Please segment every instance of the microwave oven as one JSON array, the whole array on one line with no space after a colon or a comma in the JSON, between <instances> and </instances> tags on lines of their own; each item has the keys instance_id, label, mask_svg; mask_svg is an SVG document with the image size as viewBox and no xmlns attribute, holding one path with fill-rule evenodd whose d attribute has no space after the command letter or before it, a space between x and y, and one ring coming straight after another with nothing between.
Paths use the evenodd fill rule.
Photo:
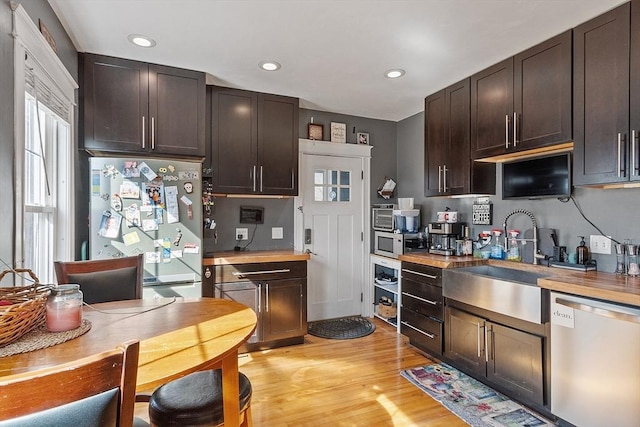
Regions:
<instances>
[{"instance_id":1,"label":"microwave oven","mask_svg":"<svg viewBox=\"0 0 640 427\"><path fill-rule=\"evenodd\" d=\"M399 255L418 250L426 250L425 241L422 233L398 233L382 231L374 231L374 254L384 256L395 258L398 258Z\"/></svg>"}]
</instances>

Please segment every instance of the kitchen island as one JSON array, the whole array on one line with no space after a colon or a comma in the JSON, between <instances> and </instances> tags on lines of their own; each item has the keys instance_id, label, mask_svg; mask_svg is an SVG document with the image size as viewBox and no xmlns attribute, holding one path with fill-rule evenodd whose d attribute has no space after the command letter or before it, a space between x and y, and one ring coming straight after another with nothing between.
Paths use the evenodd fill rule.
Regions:
<instances>
[{"instance_id":1,"label":"kitchen island","mask_svg":"<svg viewBox=\"0 0 640 427\"><path fill-rule=\"evenodd\" d=\"M233 300L242 303L255 311L258 317L258 323L255 331L241 350L250 351L277 347L285 345L302 344L307 330L307 262L310 258L309 254L291 250L265 250L261 251L233 251L217 252L211 257L205 257L203 261L203 295Z\"/></svg>"}]
</instances>

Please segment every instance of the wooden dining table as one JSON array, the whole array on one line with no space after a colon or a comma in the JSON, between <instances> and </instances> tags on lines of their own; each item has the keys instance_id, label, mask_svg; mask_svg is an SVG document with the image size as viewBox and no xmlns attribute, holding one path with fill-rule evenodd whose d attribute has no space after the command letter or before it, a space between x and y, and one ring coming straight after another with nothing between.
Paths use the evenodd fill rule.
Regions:
<instances>
[{"instance_id":1,"label":"wooden dining table","mask_svg":"<svg viewBox=\"0 0 640 427\"><path fill-rule=\"evenodd\" d=\"M83 308L83 317L91 322L91 329L84 335L58 345L30 352L0 358L0 377L17 373L31 371L68 362L115 348L125 341L140 340L140 351L136 390L140 392L150 391L160 385L193 372L215 368L222 368L222 381L225 425L239 426L238 348L253 334L257 320L255 312L249 308L233 301L213 298L162 298L131 300L96 304Z\"/></svg>"}]
</instances>

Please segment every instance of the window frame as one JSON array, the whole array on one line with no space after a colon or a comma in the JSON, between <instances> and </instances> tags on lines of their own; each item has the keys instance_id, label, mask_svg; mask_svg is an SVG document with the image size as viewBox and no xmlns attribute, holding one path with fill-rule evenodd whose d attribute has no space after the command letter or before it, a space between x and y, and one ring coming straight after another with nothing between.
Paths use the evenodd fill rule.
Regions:
<instances>
[{"instance_id":1,"label":"window frame","mask_svg":"<svg viewBox=\"0 0 640 427\"><path fill-rule=\"evenodd\" d=\"M53 93L69 107L69 131L68 146L58 149L55 168L59 173L56 181L50 183L54 192L56 211L53 236L54 241L53 256L55 260L69 261L73 259L75 248L75 236L74 217L75 205L73 196L75 192L74 177L74 154L76 150L75 105L75 92L78 86L55 53L51 48L21 5L12 3L13 15L14 63L14 173L15 224L14 247L14 268L33 268L24 264L24 254L25 200L24 196L25 124L26 60L27 56L36 69L37 76ZM18 281L18 285L25 284Z\"/></svg>"}]
</instances>

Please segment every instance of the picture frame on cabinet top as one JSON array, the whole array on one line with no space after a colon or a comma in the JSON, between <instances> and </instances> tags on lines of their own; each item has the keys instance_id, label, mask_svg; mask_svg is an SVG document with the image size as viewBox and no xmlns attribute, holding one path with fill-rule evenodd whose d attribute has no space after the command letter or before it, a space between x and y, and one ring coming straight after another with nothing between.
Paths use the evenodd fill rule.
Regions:
<instances>
[{"instance_id":1,"label":"picture frame on cabinet top","mask_svg":"<svg viewBox=\"0 0 640 427\"><path fill-rule=\"evenodd\" d=\"M310 123L308 125L308 138L311 140L317 140L322 141L323 139L323 128L324 128L322 124L318 124Z\"/></svg>"},{"instance_id":2,"label":"picture frame on cabinet top","mask_svg":"<svg viewBox=\"0 0 640 427\"><path fill-rule=\"evenodd\" d=\"M330 141L338 143L346 143L346 124L344 123L331 122L331 132Z\"/></svg>"},{"instance_id":3,"label":"picture frame on cabinet top","mask_svg":"<svg viewBox=\"0 0 640 427\"><path fill-rule=\"evenodd\" d=\"M369 135L368 133L358 132L357 135L357 144L369 145Z\"/></svg>"}]
</instances>

